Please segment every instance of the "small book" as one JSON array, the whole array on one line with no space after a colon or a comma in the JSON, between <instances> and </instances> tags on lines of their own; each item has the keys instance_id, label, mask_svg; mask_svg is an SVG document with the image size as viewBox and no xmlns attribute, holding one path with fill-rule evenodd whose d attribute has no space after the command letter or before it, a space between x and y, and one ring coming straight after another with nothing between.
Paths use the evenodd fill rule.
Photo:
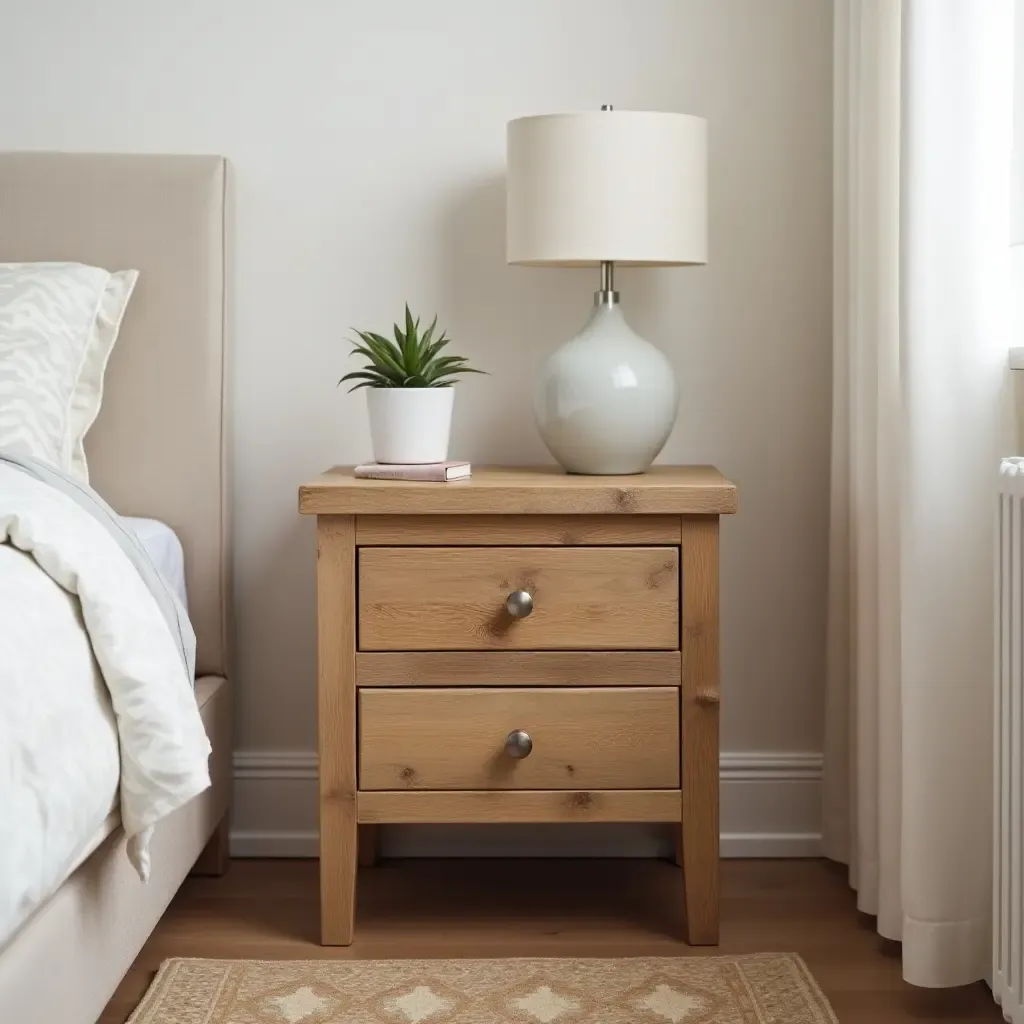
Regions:
<instances>
[{"instance_id":1,"label":"small book","mask_svg":"<svg viewBox=\"0 0 1024 1024\"><path fill-rule=\"evenodd\" d=\"M354 468L354 477L387 480L404 480L434 482L447 482L465 479L471 477L471 464L467 462L448 461L430 464L380 464L376 463L364 464Z\"/></svg>"}]
</instances>

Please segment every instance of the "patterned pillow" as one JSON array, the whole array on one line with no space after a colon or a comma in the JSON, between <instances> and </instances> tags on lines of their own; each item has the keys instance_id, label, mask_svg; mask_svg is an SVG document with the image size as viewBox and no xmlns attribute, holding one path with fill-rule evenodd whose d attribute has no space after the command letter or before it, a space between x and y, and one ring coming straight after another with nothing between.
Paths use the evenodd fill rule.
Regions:
<instances>
[{"instance_id":1,"label":"patterned pillow","mask_svg":"<svg viewBox=\"0 0 1024 1024\"><path fill-rule=\"evenodd\" d=\"M82 440L99 412L104 370L137 276L136 270L112 274L100 268L68 263L0 264L0 447L41 458L88 481Z\"/></svg>"},{"instance_id":2,"label":"patterned pillow","mask_svg":"<svg viewBox=\"0 0 1024 1024\"><path fill-rule=\"evenodd\" d=\"M101 407L105 370L120 329L123 317L138 278L138 271L130 270L110 274L100 302L99 308L86 349L81 371L72 399L71 412L71 473L86 484L89 480L84 445L84 437L95 421Z\"/></svg>"}]
</instances>

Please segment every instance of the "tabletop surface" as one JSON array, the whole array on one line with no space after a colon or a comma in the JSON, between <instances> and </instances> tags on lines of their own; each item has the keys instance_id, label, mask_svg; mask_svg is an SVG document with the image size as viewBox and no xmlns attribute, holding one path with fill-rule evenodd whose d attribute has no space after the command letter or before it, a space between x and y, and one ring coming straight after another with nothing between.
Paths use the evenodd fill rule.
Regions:
<instances>
[{"instance_id":1,"label":"tabletop surface","mask_svg":"<svg viewBox=\"0 0 1024 1024\"><path fill-rule=\"evenodd\" d=\"M399 514L728 514L737 511L737 487L711 465L682 466L655 466L643 474L624 476L591 476L568 474L557 466L527 467L474 466L470 479L445 483L393 480L356 479L350 467L335 467L299 487L299 510L304 514Z\"/></svg>"}]
</instances>

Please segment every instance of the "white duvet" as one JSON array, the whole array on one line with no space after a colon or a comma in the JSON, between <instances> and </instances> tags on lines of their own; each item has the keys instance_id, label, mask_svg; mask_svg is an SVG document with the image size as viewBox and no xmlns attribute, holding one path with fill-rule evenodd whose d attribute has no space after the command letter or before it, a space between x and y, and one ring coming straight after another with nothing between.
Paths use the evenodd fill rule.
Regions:
<instances>
[{"instance_id":1,"label":"white duvet","mask_svg":"<svg viewBox=\"0 0 1024 1024\"><path fill-rule=\"evenodd\" d=\"M148 875L148 838L153 825L210 786L207 760L210 750L181 651L161 611L135 566L103 525L66 495L16 469L0 464L0 944L63 880L117 801L131 856L143 879Z\"/></svg>"}]
</instances>

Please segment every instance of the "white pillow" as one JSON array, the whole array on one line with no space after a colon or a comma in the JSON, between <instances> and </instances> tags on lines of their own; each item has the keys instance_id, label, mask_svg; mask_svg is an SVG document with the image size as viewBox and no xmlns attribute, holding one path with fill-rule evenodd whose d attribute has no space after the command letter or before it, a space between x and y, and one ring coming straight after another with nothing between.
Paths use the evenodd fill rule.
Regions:
<instances>
[{"instance_id":1,"label":"white pillow","mask_svg":"<svg viewBox=\"0 0 1024 1024\"><path fill-rule=\"evenodd\" d=\"M104 371L138 275L134 270L112 274L103 269L72 263L0 264L0 447L41 458L87 482L88 478L82 441L100 409Z\"/></svg>"}]
</instances>

